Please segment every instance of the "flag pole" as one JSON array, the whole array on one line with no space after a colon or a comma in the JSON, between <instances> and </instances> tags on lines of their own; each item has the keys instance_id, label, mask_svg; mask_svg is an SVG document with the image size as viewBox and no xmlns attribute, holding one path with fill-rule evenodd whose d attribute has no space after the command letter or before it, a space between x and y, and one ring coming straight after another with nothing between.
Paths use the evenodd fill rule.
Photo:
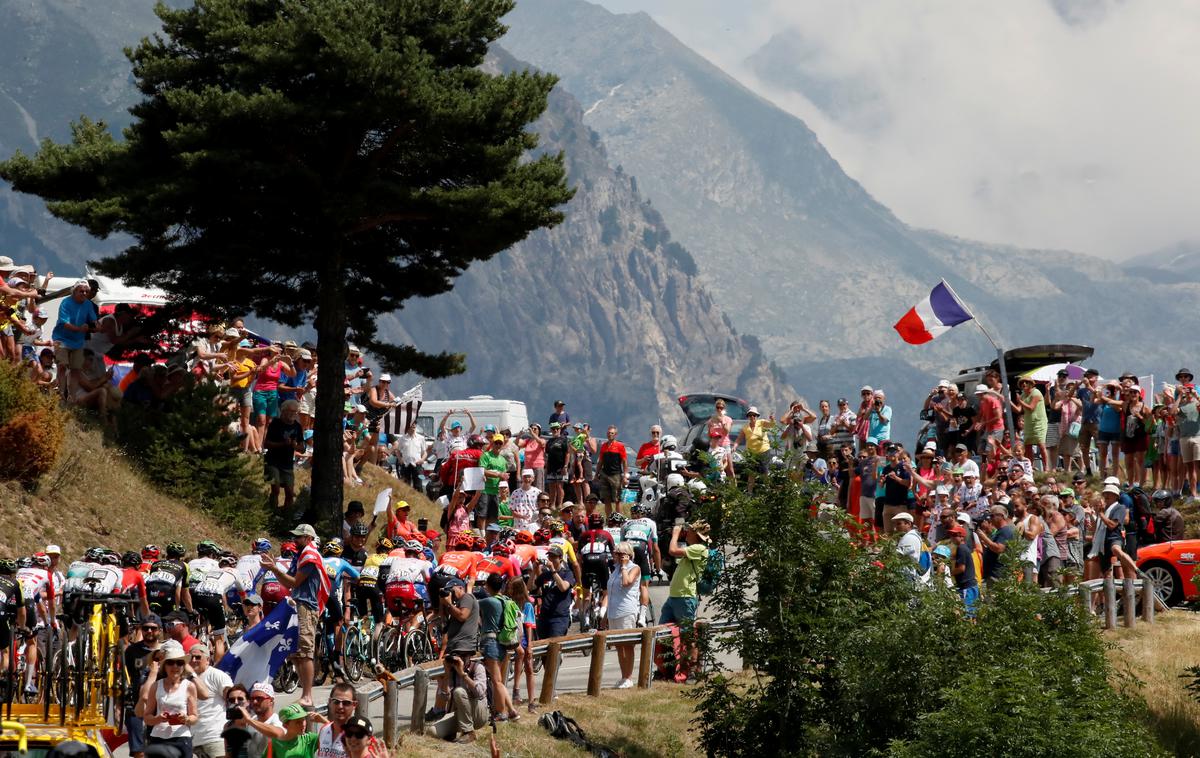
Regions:
<instances>
[{"instance_id":1,"label":"flag pole","mask_svg":"<svg viewBox=\"0 0 1200 758\"><path fill-rule=\"evenodd\" d=\"M1008 426L1012 431L1015 440L1016 428L1012 412L1011 394L1008 381L1005 356L1005 351L997 343L989 333L964 299L958 295L949 282L942 277L941 281L947 289L964 308L971 317L973 321L997 352L1002 385L1004 408Z\"/></svg>"}]
</instances>

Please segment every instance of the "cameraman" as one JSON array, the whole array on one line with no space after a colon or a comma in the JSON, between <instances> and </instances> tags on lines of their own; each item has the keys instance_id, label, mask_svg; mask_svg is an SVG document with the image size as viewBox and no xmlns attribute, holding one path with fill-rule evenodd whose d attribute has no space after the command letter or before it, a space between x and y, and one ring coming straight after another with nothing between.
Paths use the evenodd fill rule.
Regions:
<instances>
[{"instance_id":1,"label":"cameraman","mask_svg":"<svg viewBox=\"0 0 1200 758\"><path fill-rule=\"evenodd\" d=\"M244 704L231 702L238 700L237 693L245 689L238 685L231 688L228 697L231 703L226 715L231 720L222 734L226 741L227 755L231 758L261 758L266 751L270 739L282 738L285 733L282 721L274 712L274 690L270 682L257 682L249 691L249 709Z\"/></svg>"}]
</instances>

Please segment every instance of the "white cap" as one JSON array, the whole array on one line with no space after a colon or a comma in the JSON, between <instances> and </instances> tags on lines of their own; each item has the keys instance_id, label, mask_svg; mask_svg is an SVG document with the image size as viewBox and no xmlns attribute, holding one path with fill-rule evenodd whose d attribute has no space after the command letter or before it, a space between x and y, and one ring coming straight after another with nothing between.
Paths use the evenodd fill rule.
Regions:
<instances>
[{"instance_id":1,"label":"white cap","mask_svg":"<svg viewBox=\"0 0 1200 758\"><path fill-rule=\"evenodd\" d=\"M1023 475L1021 479L1022 483L1031 484L1035 483L1034 477L1029 473Z\"/></svg>"},{"instance_id":2,"label":"white cap","mask_svg":"<svg viewBox=\"0 0 1200 758\"><path fill-rule=\"evenodd\" d=\"M352 344L350 344L348 350L349 353L360 353L360 351L358 347Z\"/></svg>"},{"instance_id":3,"label":"white cap","mask_svg":"<svg viewBox=\"0 0 1200 758\"><path fill-rule=\"evenodd\" d=\"M964 512L959 512L956 517L956 520L961 523L965 524L969 526L972 521L971 517L968 513Z\"/></svg>"},{"instance_id":4,"label":"white cap","mask_svg":"<svg viewBox=\"0 0 1200 758\"><path fill-rule=\"evenodd\" d=\"M747 411L747 415L761 415L758 410L756 406L750 406Z\"/></svg>"},{"instance_id":5,"label":"white cap","mask_svg":"<svg viewBox=\"0 0 1200 758\"><path fill-rule=\"evenodd\" d=\"M1119 485L1110 484L1106 484L1103 488L1103 493L1109 493L1118 495L1122 494Z\"/></svg>"},{"instance_id":6,"label":"white cap","mask_svg":"<svg viewBox=\"0 0 1200 758\"><path fill-rule=\"evenodd\" d=\"M980 395L984 394L988 391L985 386L981 384L977 384L974 391L974 395Z\"/></svg>"},{"instance_id":7,"label":"white cap","mask_svg":"<svg viewBox=\"0 0 1200 758\"><path fill-rule=\"evenodd\" d=\"M379 382L390 382L391 378L390 374L384 373L379 378Z\"/></svg>"},{"instance_id":8,"label":"white cap","mask_svg":"<svg viewBox=\"0 0 1200 758\"><path fill-rule=\"evenodd\" d=\"M1011 498L1006 495L1001 495L997 500L997 504L1002 505L1007 505L1011 502Z\"/></svg>"},{"instance_id":9,"label":"white cap","mask_svg":"<svg viewBox=\"0 0 1200 758\"><path fill-rule=\"evenodd\" d=\"M885 392L881 389L877 389L872 393L876 397L885 397Z\"/></svg>"},{"instance_id":10,"label":"white cap","mask_svg":"<svg viewBox=\"0 0 1200 758\"><path fill-rule=\"evenodd\" d=\"M275 692L272 685L269 681L263 681L254 684L250 689L251 694L262 694L273 699L275 698Z\"/></svg>"},{"instance_id":11,"label":"white cap","mask_svg":"<svg viewBox=\"0 0 1200 758\"><path fill-rule=\"evenodd\" d=\"M1105 478L1103 482L1104 485L1111 485L1119 487L1120 485L1120 479L1115 476L1110 476Z\"/></svg>"},{"instance_id":12,"label":"white cap","mask_svg":"<svg viewBox=\"0 0 1200 758\"><path fill-rule=\"evenodd\" d=\"M938 485L935 489L935 494L939 496L949 496L951 490L949 486L942 484L944 485Z\"/></svg>"},{"instance_id":13,"label":"white cap","mask_svg":"<svg viewBox=\"0 0 1200 758\"><path fill-rule=\"evenodd\" d=\"M367 407L361 404L359 404L355 406L355 410L358 412L366 413L367 411Z\"/></svg>"},{"instance_id":14,"label":"white cap","mask_svg":"<svg viewBox=\"0 0 1200 758\"><path fill-rule=\"evenodd\" d=\"M913 522L914 520L913 516L907 512L901 512L893 516L891 520L896 521L906 521Z\"/></svg>"},{"instance_id":15,"label":"white cap","mask_svg":"<svg viewBox=\"0 0 1200 758\"><path fill-rule=\"evenodd\" d=\"M61 555L61 549L58 545L54 544L48 544L45 548L44 552L48 555Z\"/></svg>"},{"instance_id":16,"label":"white cap","mask_svg":"<svg viewBox=\"0 0 1200 758\"><path fill-rule=\"evenodd\" d=\"M535 470L526 468L526 469L522 470L521 476L524 477L529 476L527 477L532 477L536 478Z\"/></svg>"},{"instance_id":17,"label":"white cap","mask_svg":"<svg viewBox=\"0 0 1200 758\"><path fill-rule=\"evenodd\" d=\"M497 483L499 488L509 489L510 487L509 483L506 479L502 479Z\"/></svg>"},{"instance_id":18,"label":"white cap","mask_svg":"<svg viewBox=\"0 0 1200 758\"><path fill-rule=\"evenodd\" d=\"M873 388L872 387L868 385L864 385L860 390L860 394L864 392L873 392Z\"/></svg>"},{"instance_id":19,"label":"white cap","mask_svg":"<svg viewBox=\"0 0 1200 758\"><path fill-rule=\"evenodd\" d=\"M938 382L937 388L948 388L951 386L948 380L943 379Z\"/></svg>"},{"instance_id":20,"label":"white cap","mask_svg":"<svg viewBox=\"0 0 1200 758\"><path fill-rule=\"evenodd\" d=\"M925 443L924 450L926 451L937 452L937 445L936 441L931 440Z\"/></svg>"}]
</instances>

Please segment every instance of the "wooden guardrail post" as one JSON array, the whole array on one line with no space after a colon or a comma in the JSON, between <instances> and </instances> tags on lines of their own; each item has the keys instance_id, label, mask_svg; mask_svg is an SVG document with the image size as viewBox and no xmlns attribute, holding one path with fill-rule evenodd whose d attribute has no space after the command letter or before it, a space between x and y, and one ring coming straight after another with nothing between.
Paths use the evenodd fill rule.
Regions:
<instances>
[{"instance_id":1,"label":"wooden guardrail post","mask_svg":"<svg viewBox=\"0 0 1200 758\"><path fill-rule=\"evenodd\" d=\"M1143 621L1148 624L1153 624L1155 621L1155 615L1157 596L1153 583L1147 579L1142 578L1142 613Z\"/></svg>"},{"instance_id":2,"label":"wooden guardrail post","mask_svg":"<svg viewBox=\"0 0 1200 758\"><path fill-rule=\"evenodd\" d=\"M1135 605L1136 599L1134 581L1133 577L1124 577L1122 585L1124 609L1123 607L1124 624L1128 628L1132 628L1136 623L1136 609Z\"/></svg>"},{"instance_id":3,"label":"wooden guardrail post","mask_svg":"<svg viewBox=\"0 0 1200 758\"><path fill-rule=\"evenodd\" d=\"M1105 626L1105 629L1113 629L1117 626L1116 605L1116 596L1115 585L1112 575L1104 577Z\"/></svg>"},{"instance_id":4,"label":"wooden guardrail post","mask_svg":"<svg viewBox=\"0 0 1200 758\"><path fill-rule=\"evenodd\" d=\"M641 689L647 689L651 687L654 654L656 637L654 628L643 628L641 638L639 668L637 686Z\"/></svg>"},{"instance_id":5,"label":"wooden guardrail post","mask_svg":"<svg viewBox=\"0 0 1200 758\"><path fill-rule=\"evenodd\" d=\"M540 704L544 706L551 704L555 694L557 678L561 659L561 642L551 642L546 646L543 661L543 677L539 700Z\"/></svg>"},{"instance_id":6,"label":"wooden guardrail post","mask_svg":"<svg viewBox=\"0 0 1200 758\"><path fill-rule=\"evenodd\" d=\"M595 632L592 639L592 645L587 690L589 696L599 696L601 691L605 655L606 651L607 632Z\"/></svg>"},{"instance_id":7,"label":"wooden guardrail post","mask_svg":"<svg viewBox=\"0 0 1200 758\"><path fill-rule=\"evenodd\" d=\"M399 715L398 711L399 699L399 685L394 681L387 681L384 692L384 703L383 734L384 742L389 748L394 750L399 745L399 731L398 727Z\"/></svg>"},{"instance_id":8,"label":"wooden guardrail post","mask_svg":"<svg viewBox=\"0 0 1200 758\"><path fill-rule=\"evenodd\" d=\"M425 717L430 677L427 671L423 668L417 667L414 677L410 731L417 734L423 734L425 726Z\"/></svg>"}]
</instances>

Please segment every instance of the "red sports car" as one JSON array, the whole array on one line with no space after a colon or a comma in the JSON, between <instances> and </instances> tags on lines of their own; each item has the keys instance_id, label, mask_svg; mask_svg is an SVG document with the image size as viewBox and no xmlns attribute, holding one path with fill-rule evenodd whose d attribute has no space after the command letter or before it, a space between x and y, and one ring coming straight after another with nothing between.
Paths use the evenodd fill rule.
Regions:
<instances>
[{"instance_id":1,"label":"red sports car","mask_svg":"<svg viewBox=\"0 0 1200 758\"><path fill-rule=\"evenodd\" d=\"M1188 539L1154 544L1138 548L1137 566L1153 581L1160 596L1164 598L1169 605L1176 605L1186 600L1194 600L1200 592L1193 579L1195 573L1200 563L1200 539Z\"/></svg>"}]
</instances>

